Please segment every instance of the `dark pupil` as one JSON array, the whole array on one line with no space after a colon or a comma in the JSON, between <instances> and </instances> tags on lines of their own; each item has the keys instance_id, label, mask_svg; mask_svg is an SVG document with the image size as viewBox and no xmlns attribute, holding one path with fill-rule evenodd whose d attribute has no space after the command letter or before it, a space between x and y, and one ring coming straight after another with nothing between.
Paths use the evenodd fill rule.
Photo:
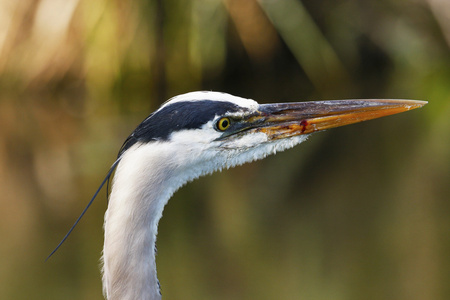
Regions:
<instances>
[{"instance_id":1,"label":"dark pupil","mask_svg":"<svg viewBox=\"0 0 450 300\"><path fill-rule=\"evenodd\" d=\"M224 128L228 126L228 119L227 121L226 119L222 121L222 127L224 127Z\"/></svg>"}]
</instances>

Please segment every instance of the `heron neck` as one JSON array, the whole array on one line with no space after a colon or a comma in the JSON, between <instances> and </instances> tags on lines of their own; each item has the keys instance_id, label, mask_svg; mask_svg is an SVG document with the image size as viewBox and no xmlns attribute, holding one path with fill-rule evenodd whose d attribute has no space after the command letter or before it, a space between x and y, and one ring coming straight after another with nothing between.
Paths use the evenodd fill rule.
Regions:
<instances>
[{"instance_id":1,"label":"heron neck","mask_svg":"<svg viewBox=\"0 0 450 300\"><path fill-rule=\"evenodd\" d=\"M114 180L104 224L105 236L103 254L103 287L106 298L110 300L142 299L161 300L156 270L155 253L155 246L158 223L162 215L163 208L171 196L183 183L174 181L170 168L161 166L161 158L156 155L147 155L143 157L136 151L133 156L125 154L117 168Z\"/></svg>"}]
</instances>

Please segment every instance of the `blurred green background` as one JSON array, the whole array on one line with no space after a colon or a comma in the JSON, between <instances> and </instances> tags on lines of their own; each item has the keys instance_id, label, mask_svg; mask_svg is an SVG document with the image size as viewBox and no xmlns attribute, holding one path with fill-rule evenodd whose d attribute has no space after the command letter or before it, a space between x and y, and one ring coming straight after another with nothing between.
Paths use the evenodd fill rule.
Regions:
<instances>
[{"instance_id":1,"label":"blurred green background","mask_svg":"<svg viewBox=\"0 0 450 300\"><path fill-rule=\"evenodd\" d=\"M450 1L424 0L335 1L331 0L254 0L130 1L108 0L0 0L0 299L102 299L99 263L102 246L102 224L107 195L103 191L66 243L46 264L44 259L65 234L97 188L117 154L122 142L141 120L171 96L195 90L218 90L253 99L262 103L330 99L373 98L404 98L429 100L426 107L398 115L315 134L306 143L265 160L202 178L179 190L167 205L159 228L157 265L164 299L450 299Z\"/></svg>"}]
</instances>

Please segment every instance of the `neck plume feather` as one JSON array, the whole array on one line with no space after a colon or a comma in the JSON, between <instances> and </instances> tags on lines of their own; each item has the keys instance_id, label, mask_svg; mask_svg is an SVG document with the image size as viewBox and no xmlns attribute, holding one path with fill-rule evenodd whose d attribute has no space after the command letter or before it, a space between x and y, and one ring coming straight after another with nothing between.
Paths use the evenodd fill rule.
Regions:
<instances>
[{"instance_id":1,"label":"neck plume feather","mask_svg":"<svg viewBox=\"0 0 450 300\"><path fill-rule=\"evenodd\" d=\"M136 146L126 151L117 167L104 224L105 236L103 254L103 287L105 296L109 300L147 299L154 300L161 299L156 271L155 254L155 248L157 228L164 206L172 195L184 182L180 180L168 166L161 167L161 159L164 159L164 155L150 151L144 146Z\"/></svg>"}]
</instances>

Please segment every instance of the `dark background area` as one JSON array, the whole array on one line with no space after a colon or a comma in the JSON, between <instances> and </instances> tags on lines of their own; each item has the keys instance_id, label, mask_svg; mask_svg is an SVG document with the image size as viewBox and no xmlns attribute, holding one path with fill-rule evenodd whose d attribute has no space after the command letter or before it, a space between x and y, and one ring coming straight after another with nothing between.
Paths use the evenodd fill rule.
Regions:
<instances>
[{"instance_id":1,"label":"dark background area","mask_svg":"<svg viewBox=\"0 0 450 300\"><path fill-rule=\"evenodd\" d=\"M329 1L217 0L169 1L0 0L0 239L0 299L102 299L99 262L103 240L102 225L107 193L103 191L69 239L47 263L43 260L66 233L97 188L113 161L123 141L139 122L171 96L195 90L215 90L257 100L261 103L333 99L374 98L400 98L430 101L426 107L403 114L314 134L305 144L261 161L196 180L178 191L167 206L159 226L157 266L164 299L448 299L450 295L450 183L450 2L433 0Z\"/></svg>"}]
</instances>

